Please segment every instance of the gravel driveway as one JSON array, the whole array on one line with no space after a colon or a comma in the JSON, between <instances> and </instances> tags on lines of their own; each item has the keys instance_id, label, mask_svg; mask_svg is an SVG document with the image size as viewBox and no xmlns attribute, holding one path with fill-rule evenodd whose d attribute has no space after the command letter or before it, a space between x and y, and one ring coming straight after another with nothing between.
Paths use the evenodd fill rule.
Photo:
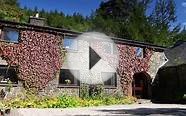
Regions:
<instances>
[{"instance_id":1,"label":"gravel driveway","mask_svg":"<svg viewBox=\"0 0 186 116\"><path fill-rule=\"evenodd\" d=\"M11 110L10 114L7 116L69 116L73 115L80 116L104 116L102 115L108 116L112 115L113 116L131 115L144 116L144 115L155 116L159 115L162 116L186 116L186 105L170 104L155 104L149 103L147 104L141 104L123 105L104 106L97 107L79 108L75 108L57 109L33 109L17 109Z\"/></svg>"}]
</instances>

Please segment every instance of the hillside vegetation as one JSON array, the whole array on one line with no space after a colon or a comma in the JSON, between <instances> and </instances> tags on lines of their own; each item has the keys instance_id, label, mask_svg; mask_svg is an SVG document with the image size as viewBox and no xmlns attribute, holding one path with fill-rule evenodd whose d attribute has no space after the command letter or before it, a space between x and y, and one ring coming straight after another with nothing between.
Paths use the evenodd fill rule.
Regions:
<instances>
[{"instance_id":1,"label":"hillside vegetation","mask_svg":"<svg viewBox=\"0 0 186 116\"><path fill-rule=\"evenodd\" d=\"M99 8L94 10L91 15L86 17L79 13L75 13L72 15L66 15L61 11L56 10L48 12L43 9L38 11L38 8L32 9L24 8L20 8L18 0L0 0L0 19L2 19L20 22L28 22L29 16L34 16L39 11L40 17L47 18L47 24L54 27L61 28L69 29L77 31L85 32L90 31L95 31L102 32L108 35L122 38L135 40L152 43L157 45L168 46L172 45L174 43L179 40L185 40L186 35L185 30L181 30L180 24L174 27L171 25L175 24L176 18L175 12L176 8L174 0L106 0L105 2L101 2ZM155 3L154 8L150 7L151 3ZM149 9L153 10L150 12L149 11Z\"/></svg>"}]
</instances>

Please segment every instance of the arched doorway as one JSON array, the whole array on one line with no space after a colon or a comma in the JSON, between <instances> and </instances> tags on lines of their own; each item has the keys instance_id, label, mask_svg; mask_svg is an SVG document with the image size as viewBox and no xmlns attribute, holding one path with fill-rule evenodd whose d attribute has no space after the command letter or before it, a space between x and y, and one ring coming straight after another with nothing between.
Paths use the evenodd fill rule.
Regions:
<instances>
[{"instance_id":1,"label":"arched doorway","mask_svg":"<svg viewBox=\"0 0 186 116\"><path fill-rule=\"evenodd\" d=\"M141 72L139 73L135 73L133 77L132 88L132 92L133 96L134 96L140 99L149 99L151 96L151 80L150 75L145 72Z\"/></svg>"}]
</instances>

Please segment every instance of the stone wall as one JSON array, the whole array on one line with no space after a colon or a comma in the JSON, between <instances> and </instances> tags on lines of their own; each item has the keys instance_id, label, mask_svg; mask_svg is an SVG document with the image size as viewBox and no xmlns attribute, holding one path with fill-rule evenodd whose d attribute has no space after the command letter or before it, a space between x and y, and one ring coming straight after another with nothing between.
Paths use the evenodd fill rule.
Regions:
<instances>
[{"instance_id":1,"label":"stone wall","mask_svg":"<svg viewBox=\"0 0 186 116\"><path fill-rule=\"evenodd\" d=\"M58 77L56 78L49 82L49 83L46 88L41 91L40 94L41 95L48 95L52 96L65 95L75 96L79 96L79 87L62 86L59 86L59 82Z\"/></svg>"}]
</instances>

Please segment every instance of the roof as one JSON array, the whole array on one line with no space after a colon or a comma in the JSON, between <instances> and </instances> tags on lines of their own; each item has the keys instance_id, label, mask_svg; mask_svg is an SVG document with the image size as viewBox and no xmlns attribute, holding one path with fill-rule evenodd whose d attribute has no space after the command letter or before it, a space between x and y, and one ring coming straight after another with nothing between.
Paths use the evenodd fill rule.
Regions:
<instances>
[{"instance_id":1,"label":"roof","mask_svg":"<svg viewBox=\"0 0 186 116\"><path fill-rule=\"evenodd\" d=\"M57 33L61 33L66 34L73 35L82 34L79 32L73 31L65 29L60 28L56 28L48 26L40 26L27 23L22 23L10 21L4 20L0 20L0 26L4 26L9 27L20 29L27 29L36 30L44 32Z\"/></svg>"},{"instance_id":2,"label":"roof","mask_svg":"<svg viewBox=\"0 0 186 116\"><path fill-rule=\"evenodd\" d=\"M59 34L71 36L77 36L81 34L82 34L82 32L74 31L61 28L57 28L48 26L39 26L27 23L22 23L10 21L4 20L0 20L0 26L10 27L20 29L25 29L36 30L44 32L54 33ZM144 42L137 41L133 40L125 39L121 38L111 37L114 41L114 42L123 44L132 45L130 46L144 47L151 48L157 51L161 51L161 52L165 50L166 49L168 48L165 47L156 45Z\"/></svg>"},{"instance_id":3,"label":"roof","mask_svg":"<svg viewBox=\"0 0 186 116\"><path fill-rule=\"evenodd\" d=\"M156 50L157 51L161 51L162 52L168 48L166 47L165 47L157 45L152 44L145 42L143 42L132 40L120 38L112 37L113 40L117 43L121 43L133 46L142 47L151 48Z\"/></svg>"}]
</instances>

